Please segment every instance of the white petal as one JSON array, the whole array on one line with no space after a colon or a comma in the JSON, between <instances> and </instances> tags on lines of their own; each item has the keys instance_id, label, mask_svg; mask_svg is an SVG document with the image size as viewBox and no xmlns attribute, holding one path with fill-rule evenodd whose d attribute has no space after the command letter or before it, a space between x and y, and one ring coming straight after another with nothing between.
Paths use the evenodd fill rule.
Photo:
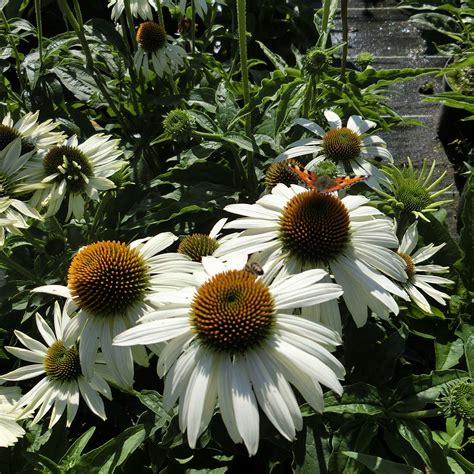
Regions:
<instances>
[{"instance_id":1,"label":"white petal","mask_svg":"<svg viewBox=\"0 0 474 474\"><path fill-rule=\"evenodd\" d=\"M60 285L48 285L44 286L38 287L30 291L33 293L44 293L51 294L57 296L61 296L67 298L71 298L71 295L68 288L64 286Z\"/></svg>"},{"instance_id":2,"label":"white petal","mask_svg":"<svg viewBox=\"0 0 474 474\"><path fill-rule=\"evenodd\" d=\"M169 319L154 321L139 325L133 328L129 329L118 335L114 339L113 344L117 346L125 346L139 344L143 345L152 344L168 340L183 334L190 330L189 317L176 317Z\"/></svg>"},{"instance_id":3,"label":"white petal","mask_svg":"<svg viewBox=\"0 0 474 474\"><path fill-rule=\"evenodd\" d=\"M325 117L329 124L331 128L341 128L342 126L342 122L339 116L334 112L329 110L325 110L324 113Z\"/></svg>"},{"instance_id":4,"label":"white petal","mask_svg":"<svg viewBox=\"0 0 474 474\"><path fill-rule=\"evenodd\" d=\"M25 380L31 378L36 377L45 373L43 364L31 364L17 369L1 376L0 379L12 381L18 381Z\"/></svg>"},{"instance_id":5,"label":"white petal","mask_svg":"<svg viewBox=\"0 0 474 474\"><path fill-rule=\"evenodd\" d=\"M322 137L326 134L325 133L324 129L315 123L303 118L299 118L295 119L294 123L304 127L315 134L321 137Z\"/></svg>"},{"instance_id":6,"label":"white petal","mask_svg":"<svg viewBox=\"0 0 474 474\"><path fill-rule=\"evenodd\" d=\"M361 116L353 115L349 117L347 124L347 128L352 130L359 135L364 133L371 128L375 127L376 123L369 120L364 120Z\"/></svg>"},{"instance_id":7,"label":"white petal","mask_svg":"<svg viewBox=\"0 0 474 474\"><path fill-rule=\"evenodd\" d=\"M255 455L258 449L259 439L259 416L257 404L250 382L245 361L241 355L236 355L233 362L230 365L230 375L231 385L232 403L236 417L237 430L242 438L250 456Z\"/></svg>"}]
</instances>

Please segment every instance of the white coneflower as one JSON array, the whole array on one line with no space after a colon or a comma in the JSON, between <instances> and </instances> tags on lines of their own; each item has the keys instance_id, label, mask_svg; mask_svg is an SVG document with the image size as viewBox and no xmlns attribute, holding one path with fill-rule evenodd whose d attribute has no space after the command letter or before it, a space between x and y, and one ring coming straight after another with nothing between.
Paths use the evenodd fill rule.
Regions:
<instances>
[{"instance_id":1,"label":"white coneflower","mask_svg":"<svg viewBox=\"0 0 474 474\"><path fill-rule=\"evenodd\" d=\"M0 151L0 247L3 246L5 238L5 229L11 233L17 234L19 229L25 229L30 226L25 218L42 219L38 211L22 199L22 189L27 183L23 178L21 174L25 166L32 157L33 151L20 156L22 148L21 139L17 138ZM41 183L38 181L35 187L42 187ZM33 188L35 183L29 182L29 185Z\"/></svg>"},{"instance_id":2,"label":"white coneflower","mask_svg":"<svg viewBox=\"0 0 474 474\"><path fill-rule=\"evenodd\" d=\"M136 37L138 48L134 58L134 63L137 69L143 69L145 77L147 76L149 67L149 60L151 60L155 73L161 78L166 74L171 75L175 73L179 67L183 65L186 57L186 51L170 36L166 32L163 26L157 23L148 20L147 22L141 23L137 30Z\"/></svg>"},{"instance_id":3,"label":"white coneflower","mask_svg":"<svg viewBox=\"0 0 474 474\"><path fill-rule=\"evenodd\" d=\"M442 305L445 305L450 296L432 287L431 284L444 285L449 285L454 283L453 281L433 274L447 273L450 268L432 264L419 265L429 259L442 248L447 244L443 244L436 246L432 243L419 249L413 253L418 243L418 239L417 222L414 222L407 230L398 249L398 253L404 260L406 264L407 281L402 285L414 303L424 311L431 314L431 306L425 297L422 292L429 296Z\"/></svg>"},{"instance_id":4,"label":"white coneflower","mask_svg":"<svg viewBox=\"0 0 474 474\"><path fill-rule=\"evenodd\" d=\"M302 417L291 383L312 407L320 413L323 409L322 384L340 394L343 390L338 380L344 376L344 366L329 353L340 343L339 335L330 329L292 314L293 309L316 304L336 298L342 294L341 288L331 283L320 283L326 274L323 270L311 270L282 279L277 283L270 282L266 275L259 277L243 268L247 258L245 254L225 263L213 257L203 257L204 271L196 274L196 280L193 286L166 295L167 302L152 315L142 319L142 323L115 338L114 343L121 346L152 344L169 341L161 353L158 364L158 375L165 375L164 406L168 411L179 400L179 419L181 431L186 431L189 445L194 448L198 439L210 422L217 399L222 419L233 442L244 442L250 455L257 453L259 441L259 406L282 436L291 441L302 427Z\"/></svg>"},{"instance_id":5,"label":"white coneflower","mask_svg":"<svg viewBox=\"0 0 474 474\"><path fill-rule=\"evenodd\" d=\"M21 389L18 387L0 387L0 447L8 447L12 446L25 434L25 430L17 423L17 419L21 416L21 409L17 406L17 402L21 395Z\"/></svg>"},{"instance_id":6,"label":"white coneflower","mask_svg":"<svg viewBox=\"0 0 474 474\"><path fill-rule=\"evenodd\" d=\"M139 17L144 20L153 20L153 9L156 10L156 0L130 0L130 9L133 17ZM112 7L111 18L117 22L124 11L125 7L125 3L124 0L110 0L107 7Z\"/></svg>"},{"instance_id":7,"label":"white coneflower","mask_svg":"<svg viewBox=\"0 0 474 474\"><path fill-rule=\"evenodd\" d=\"M38 111L34 113L29 112L22 117L15 123L9 114L3 118L0 128L0 151L4 149L7 145L17 138L21 138L21 153L23 154L32 151L36 151L50 147L63 141L65 137L62 132L54 132L58 125L50 119L42 123L38 123L39 113Z\"/></svg>"},{"instance_id":8,"label":"white coneflower","mask_svg":"<svg viewBox=\"0 0 474 474\"><path fill-rule=\"evenodd\" d=\"M142 364L146 364L147 358L144 350L133 354L129 348L112 347L112 340L116 335L133 326L139 318L155 310L153 299L163 289L187 286L192 279L191 271L201 268L200 264L192 262L185 256L173 253L158 254L171 245L177 238L171 233L161 233L150 239L141 239L133 242L129 245L115 241L103 241L90 244L82 248L73 259L69 268L67 286L49 285L37 288L32 291L52 294L72 299L79 309L70 330L80 339L79 353L82 370L88 379L93 373L93 362L100 347L108 367L118 385L128 388L132 387L134 372L133 359Z\"/></svg>"},{"instance_id":9,"label":"white coneflower","mask_svg":"<svg viewBox=\"0 0 474 474\"><path fill-rule=\"evenodd\" d=\"M17 382L40 376L44 376L33 388L19 399L18 404L22 408L22 417L38 410L31 423L34 424L44 417L48 411L52 409L49 425L49 429L58 422L64 412L66 412L66 425L70 426L77 412L81 396L91 411L102 419L106 419L104 404L99 394L111 400L111 390L103 375L104 371L100 364L94 362L92 374L90 380L83 376L76 339L71 334L69 327L74 320L68 314L71 309L67 304L62 311L56 302L54 310L54 332L40 315L36 314L36 325L45 343L38 341L20 331L15 331L15 335L26 348L22 348L6 346L6 350L18 358L33 363L19 368L0 377L4 380Z\"/></svg>"},{"instance_id":10,"label":"white coneflower","mask_svg":"<svg viewBox=\"0 0 474 474\"><path fill-rule=\"evenodd\" d=\"M207 0L191 0L191 2L194 2L194 6L197 14L203 19L204 19L206 14L208 10L208 7ZM186 10L187 0L180 0L180 10L182 15L184 15Z\"/></svg>"},{"instance_id":11,"label":"white coneflower","mask_svg":"<svg viewBox=\"0 0 474 474\"><path fill-rule=\"evenodd\" d=\"M85 198L99 200L99 192L115 188L115 184L109 178L123 167L127 162L121 159L122 153L118 146L120 140L114 139L109 135L96 134L79 144L77 137L73 136L61 144L41 153L37 159L31 161L23 174L25 178L39 180L45 185L43 189L34 192L31 202L35 207L42 205L47 206L45 217L50 217L58 212L64 200L68 200L67 220L72 216L80 220L83 216L85 205Z\"/></svg>"},{"instance_id":12,"label":"white coneflower","mask_svg":"<svg viewBox=\"0 0 474 474\"><path fill-rule=\"evenodd\" d=\"M274 162L309 154L317 156L305 166L310 170L324 159L328 159L336 163L342 168L342 172L359 175L369 175L369 179L365 183L372 187L379 187L379 182L384 176L375 166L368 162L367 158L381 157L393 162L392 154L387 150L385 142L379 137L375 135L364 135L369 130L377 125L369 120L364 120L361 116L355 115L350 116L347 122L347 126L343 128L341 119L334 111L326 110L324 114L330 126L330 130L326 131L319 125L304 118L295 119L295 123L304 127L315 135L315 138L305 138L290 144L287 150L276 158Z\"/></svg>"},{"instance_id":13,"label":"white coneflower","mask_svg":"<svg viewBox=\"0 0 474 474\"><path fill-rule=\"evenodd\" d=\"M399 308L391 294L406 298L406 294L388 276L400 282L406 282L405 261L389 248L397 248L399 243L393 231L391 221L375 208L367 205L368 199L361 196L347 196L341 199L333 195L311 191L296 185L289 187L279 183L271 193L261 198L254 204L235 204L227 206L225 210L245 217L230 222L224 227L245 230L241 234L221 245L214 255L219 256L242 252L248 253L264 252L265 270L278 269L286 274L294 274L309 268L326 268L343 288L345 302L358 327L366 324L368 307L378 314L384 314L388 311L398 314ZM338 306L333 304L321 313L320 309L315 310L311 317L337 330L341 331L341 321ZM325 319L319 319L323 314Z\"/></svg>"}]
</instances>

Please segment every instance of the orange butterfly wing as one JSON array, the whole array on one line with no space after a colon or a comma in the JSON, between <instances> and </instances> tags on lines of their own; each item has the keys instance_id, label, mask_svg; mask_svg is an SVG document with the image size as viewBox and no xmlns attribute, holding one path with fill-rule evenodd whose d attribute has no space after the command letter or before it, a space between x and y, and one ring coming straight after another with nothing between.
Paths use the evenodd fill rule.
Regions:
<instances>
[{"instance_id":1,"label":"orange butterfly wing","mask_svg":"<svg viewBox=\"0 0 474 474\"><path fill-rule=\"evenodd\" d=\"M299 179L305 183L310 189L316 189L316 187L317 175L297 165L291 164L292 163L288 164L289 169L292 171L297 175Z\"/></svg>"},{"instance_id":2,"label":"orange butterfly wing","mask_svg":"<svg viewBox=\"0 0 474 474\"><path fill-rule=\"evenodd\" d=\"M334 182L332 186L327 187L323 192L331 192L343 189L347 187L351 186L356 183L367 179L369 177L366 175L357 176L351 175L353 176L338 177L334 178Z\"/></svg>"},{"instance_id":3,"label":"orange butterfly wing","mask_svg":"<svg viewBox=\"0 0 474 474\"><path fill-rule=\"evenodd\" d=\"M298 166L290 163L288 166L299 178L302 181L310 188L324 193L337 191L343 189L361 181L368 179L369 176L365 175L355 176L354 175L350 176L331 178L326 176L318 177L316 174Z\"/></svg>"}]
</instances>

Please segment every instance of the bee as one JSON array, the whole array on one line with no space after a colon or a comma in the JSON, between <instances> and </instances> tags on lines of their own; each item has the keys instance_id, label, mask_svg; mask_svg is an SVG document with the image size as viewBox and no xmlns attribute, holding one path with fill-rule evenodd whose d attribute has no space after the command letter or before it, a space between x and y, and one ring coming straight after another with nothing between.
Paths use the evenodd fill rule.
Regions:
<instances>
[{"instance_id":1,"label":"bee","mask_svg":"<svg viewBox=\"0 0 474 474\"><path fill-rule=\"evenodd\" d=\"M245 271L252 274L256 276L260 276L264 274L264 271L262 267L259 263L255 262L247 262L247 263L244 268L244 272Z\"/></svg>"}]
</instances>

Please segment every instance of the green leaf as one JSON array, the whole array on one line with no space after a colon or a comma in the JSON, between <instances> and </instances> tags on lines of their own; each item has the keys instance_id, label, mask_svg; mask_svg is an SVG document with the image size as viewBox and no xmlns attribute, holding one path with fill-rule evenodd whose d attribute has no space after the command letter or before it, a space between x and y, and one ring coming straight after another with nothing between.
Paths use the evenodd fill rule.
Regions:
<instances>
[{"instance_id":1,"label":"green leaf","mask_svg":"<svg viewBox=\"0 0 474 474\"><path fill-rule=\"evenodd\" d=\"M59 465L47 457L39 453L29 452L24 452L23 454L31 464L31 465L36 467L40 465L44 466L47 470L46 472L53 474L63 474L64 472Z\"/></svg>"},{"instance_id":2,"label":"green leaf","mask_svg":"<svg viewBox=\"0 0 474 474\"><path fill-rule=\"evenodd\" d=\"M466 364L471 378L474 378L474 334L471 334L467 340L464 345L465 356L466 360Z\"/></svg>"},{"instance_id":3,"label":"green leaf","mask_svg":"<svg viewBox=\"0 0 474 474\"><path fill-rule=\"evenodd\" d=\"M55 73L58 78L62 83L78 100L87 102L91 99L93 95L100 95L100 92L96 85L94 80L82 66L70 64L66 66L58 66L52 69L51 72Z\"/></svg>"},{"instance_id":4,"label":"green leaf","mask_svg":"<svg viewBox=\"0 0 474 474\"><path fill-rule=\"evenodd\" d=\"M445 456L441 448L433 439L431 431L428 426L418 420L396 420L399 433L413 448L417 452L424 462L433 472L440 473L446 473L450 472Z\"/></svg>"},{"instance_id":5,"label":"green leaf","mask_svg":"<svg viewBox=\"0 0 474 474\"><path fill-rule=\"evenodd\" d=\"M342 454L345 451L351 451L362 452L369 449L373 439L376 435L378 431L378 424L374 421L360 418L346 423L334 434L332 442L333 446L333 452L329 460L328 469L328 473L345 473L356 474L366 471L362 465Z\"/></svg>"},{"instance_id":6,"label":"green leaf","mask_svg":"<svg viewBox=\"0 0 474 474\"><path fill-rule=\"evenodd\" d=\"M116 468L123 464L127 459L141 444L145 439L147 435L146 430L144 425L138 425L129 428L103 445L89 452L83 456L78 464L72 469L72 473L77 474L89 474L93 473L102 474L110 474L114 472Z\"/></svg>"},{"instance_id":7,"label":"green leaf","mask_svg":"<svg viewBox=\"0 0 474 474\"><path fill-rule=\"evenodd\" d=\"M340 397L328 391L324 398L324 413L354 414L358 414L370 416L376 416L384 413L383 401L379 393L376 388L370 385L362 383L358 383L345 387L342 397Z\"/></svg>"},{"instance_id":8,"label":"green leaf","mask_svg":"<svg viewBox=\"0 0 474 474\"><path fill-rule=\"evenodd\" d=\"M442 344L435 341L436 370L442 370L449 369L455 366L463 355L464 351L464 345L462 339L455 339L457 340Z\"/></svg>"},{"instance_id":9,"label":"green leaf","mask_svg":"<svg viewBox=\"0 0 474 474\"><path fill-rule=\"evenodd\" d=\"M96 427L92 427L79 437L71 446L61 460L61 467L67 469L75 465L79 460L82 454L82 453L90 439L93 435L95 431Z\"/></svg>"},{"instance_id":10,"label":"green leaf","mask_svg":"<svg viewBox=\"0 0 474 474\"><path fill-rule=\"evenodd\" d=\"M160 428L168 424L171 420L170 416L163 408L162 396L158 392L151 390L142 390L137 396L142 403L154 413L158 416L158 424L155 423L155 428Z\"/></svg>"},{"instance_id":11,"label":"green leaf","mask_svg":"<svg viewBox=\"0 0 474 474\"><path fill-rule=\"evenodd\" d=\"M426 75L438 72L441 68L414 68L392 69L381 69L377 70L372 68L367 68L361 72L353 72L348 75L352 85L361 88L367 88L367 91L379 89L381 87L385 87L395 83L409 80Z\"/></svg>"},{"instance_id":12,"label":"green leaf","mask_svg":"<svg viewBox=\"0 0 474 474\"><path fill-rule=\"evenodd\" d=\"M252 152L259 153L259 148L253 139L250 139L244 135L236 132L227 132L221 137L225 142L230 143L236 145L240 148Z\"/></svg>"},{"instance_id":13,"label":"green leaf","mask_svg":"<svg viewBox=\"0 0 474 474\"><path fill-rule=\"evenodd\" d=\"M451 370L434 371L430 374L422 375L415 375L404 378L400 380L392 399L397 401L391 408L391 410L402 411L420 410L428 403L432 403L436 400L443 389L451 380L463 380L469 376L465 371L449 369Z\"/></svg>"},{"instance_id":14,"label":"green leaf","mask_svg":"<svg viewBox=\"0 0 474 474\"><path fill-rule=\"evenodd\" d=\"M280 72L284 72L288 65L284 59L279 55L275 53L266 46L260 41L257 40L256 42L260 47L269 60L270 60L276 69L282 71Z\"/></svg>"},{"instance_id":15,"label":"green leaf","mask_svg":"<svg viewBox=\"0 0 474 474\"><path fill-rule=\"evenodd\" d=\"M313 416L310 418L305 418L305 422L303 430L298 433L298 437L294 444L294 457L292 466L294 474L327 474L327 460L330 454L329 435L321 422L317 416Z\"/></svg>"},{"instance_id":16,"label":"green leaf","mask_svg":"<svg viewBox=\"0 0 474 474\"><path fill-rule=\"evenodd\" d=\"M463 253L461 264L460 272L466 287L471 290L474 288L474 254L473 235L472 231L474 224L473 220L474 210L473 202L474 200L474 179L472 171L466 183L465 183L461 198L464 203L461 219L462 219L463 226L460 233L460 239L459 243Z\"/></svg>"},{"instance_id":17,"label":"green leaf","mask_svg":"<svg viewBox=\"0 0 474 474\"><path fill-rule=\"evenodd\" d=\"M422 471L413 467L397 463L374 456L356 452L348 451L343 451L342 454L362 464L372 472L382 474L422 474Z\"/></svg>"}]
</instances>

